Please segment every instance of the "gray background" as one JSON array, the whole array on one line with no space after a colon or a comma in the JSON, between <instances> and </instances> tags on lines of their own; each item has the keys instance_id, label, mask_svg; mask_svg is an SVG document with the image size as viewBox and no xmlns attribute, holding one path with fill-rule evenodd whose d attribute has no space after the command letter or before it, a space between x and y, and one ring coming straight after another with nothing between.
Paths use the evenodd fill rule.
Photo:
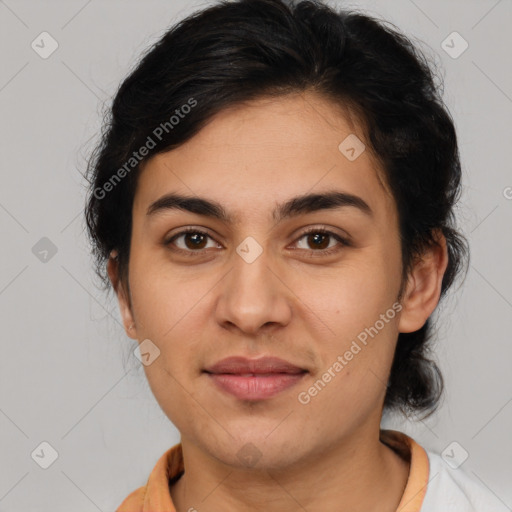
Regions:
<instances>
[{"instance_id":1,"label":"gray background","mask_svg":"<svg viewBox=\"0 0 512 512\"><path fill-rule=\"evenodd\" d=\"M0 74L0 159L1 163L0 220L2 243L0 274L0 302L3 356L0 363L0 511L113 511L132 490L144 484L158 457L179 439L177 431L160 410L149 389L141 365L131 353L137 343L126 337L119 323L117 304L96 287L81 214L85 192L81 171L97 139L102 110L139 55L171 25L206 2L166 1L44 1L0 0L1 69ZM455 120L459 137L465 184L457 218L473 249L467 282L442 305L437 355L447 383L446 401L437 415L427 421L414 423L385 419L384 426L403 430L427 448L440 453L455 440L470 456L460 467L489 487L508 507L512 507L512 381L511 377L512 285L512 187L511 156L512 71L510 66L512 13L511 1L370 0L344 3L393 22L407 34L419 38L430 47L445 79L445 99ZM48 31L60 47L45 60L30 45L42 31ZM455 30L470 44L458 58L449 57L440 44ZM49 469L42 469L30 455L45 440L59 455ZM32 249L45 236L58 248L41 262Z\"/></svg>"}]
</instances>

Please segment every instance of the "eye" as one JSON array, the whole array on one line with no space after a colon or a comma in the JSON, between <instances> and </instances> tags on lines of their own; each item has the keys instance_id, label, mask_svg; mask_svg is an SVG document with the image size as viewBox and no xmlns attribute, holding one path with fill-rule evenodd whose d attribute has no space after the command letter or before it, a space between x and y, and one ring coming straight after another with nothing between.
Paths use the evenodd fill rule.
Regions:
<instances>
[{"instance_id":1,"label":"eye","mask_svg":"<svg viewBox=\"0 0 512 512\"><path fill-rule=\"evenodd\" d=\"M194 254L200 253L208 247L205 244L208 239L214 240L209 234L196 228L191 227L184 230L171 237L171 238L163 243L167 246L176 245L177 249L172 249L185 254L193 256ZM175 242L182 239L182 246L181 246Z\"/></svg>"},{"instance_id":2,"label":"eye","mask_svg":"<svg viewBox=\"0 0 512 512\"><path fill-rule=\"evenodd\" d=\"M348 240L335 233L323 228L311 228L301 235L298 240L306 239L304 241L309 247L303 248L308 252L310 256L318 256L329 255L338 252L344 246L349 246L350 244ZM337 240L338 244L332 244L329 242L336 242ZM314 249L308 248L310 247L314 247Z\"/></svg>"},{"instance_id":3,"label":"eye","mask_svg":"<svg viewBox=\"0 0 512 512\"><path fill-rule=\"evenodd\" d=\"M166 247L170 246L173 251L181 253L188 256L196 256L213 247L222 248L208 233L196 228L190 227L174 235L169 239L163 242ZM309 247L300 247L301 250L305 250L309 256L325 256L340 251L343 246L351 246L348 240L333 232L323 228L313 227L304 232L297 240L296 245L304 238ZM214 242L209 248L207 244L209 239ZM330 242L339 242L333 244Z\"/></svg>"}]
</instances>

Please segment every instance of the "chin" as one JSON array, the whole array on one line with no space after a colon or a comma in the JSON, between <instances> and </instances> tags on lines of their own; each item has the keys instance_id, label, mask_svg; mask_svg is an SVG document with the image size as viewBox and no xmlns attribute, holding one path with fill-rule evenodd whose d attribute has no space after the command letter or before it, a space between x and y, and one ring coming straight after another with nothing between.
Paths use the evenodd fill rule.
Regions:
<instances>
[{"instance_id":1,"label":"chin","mask_svg":"<svg viewBox=\"0 0 512 512\"><path fill-rule=\"evenodd\" d=\"M233 438L229 436L224 444L209 447L209 451L218 459L228 465L241 469L277 470L286 469L301 459L302 453L296 448L301 443L300 439L292 438L284 432L271 431L276 427L275 422L272 428L264 428L256 430L253 425L251 432L246 432Z\"/></svg>"}]
</instances>

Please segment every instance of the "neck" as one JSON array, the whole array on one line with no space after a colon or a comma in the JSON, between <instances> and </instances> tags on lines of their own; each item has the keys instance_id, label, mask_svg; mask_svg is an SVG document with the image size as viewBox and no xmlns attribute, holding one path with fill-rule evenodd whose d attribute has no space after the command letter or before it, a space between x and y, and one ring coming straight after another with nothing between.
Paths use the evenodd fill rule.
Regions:
<instances>
[{"instance_id":1,"label":"neck","mask_svg":"<svg viewBox=\"0 0 512 512\"><path fill-rule=\"evenodd\" d=\"M195 445L182 438L185 473L170 489L177 512L186 512L207 508L209 512L233 511L242 512L257 512L263 509L267 512L295 512L299 510L313 510L363 512L395 512L402 497L409 473L409 464L399 457L394 451L379 440L378 432L369 439L358 431L356 439L345 439L337 445L331 446L327 452L315 453L290 466L277 468L242 469L223 464L202 451Z\"/></svg>"}]
</instances>

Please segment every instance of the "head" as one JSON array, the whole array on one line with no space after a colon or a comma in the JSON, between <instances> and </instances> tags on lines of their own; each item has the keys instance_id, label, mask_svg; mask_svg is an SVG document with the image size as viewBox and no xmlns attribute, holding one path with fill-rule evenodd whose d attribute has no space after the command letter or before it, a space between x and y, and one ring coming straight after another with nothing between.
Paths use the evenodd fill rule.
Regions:
<instances>
[{"instance_id":1,"label":"head","mask_svg":"<svg viewBox=\"0 0 512 512\"><path fill-rule=\"evenodd\" d=\"M127 335L141 342L148 339L161 353L145 370L156 399L181 433L228 458L230 439L272 447L276 457L299 457L296 440L308 438L320 449L339 437L380 418L383 410L428 416L439 404L443 389L441 372L428 354L433 335L432 314L464 266L468 252L466 239L456 230L453 210L460 193L461 172L455 129L427 60L412 42L389 25L357 12L337 11L319 3L272 0L242 0L217 4L179 23L148 51L117 91L100 145L90 161L86 218L100 278L116 292ZM240 402L212 388L204 369L231 354L253 357L264 354L289 360L306 371L304 384L267 400ZM294 412L278 431L266 437L291 408Z\"/></svg>"}]
</instances>

